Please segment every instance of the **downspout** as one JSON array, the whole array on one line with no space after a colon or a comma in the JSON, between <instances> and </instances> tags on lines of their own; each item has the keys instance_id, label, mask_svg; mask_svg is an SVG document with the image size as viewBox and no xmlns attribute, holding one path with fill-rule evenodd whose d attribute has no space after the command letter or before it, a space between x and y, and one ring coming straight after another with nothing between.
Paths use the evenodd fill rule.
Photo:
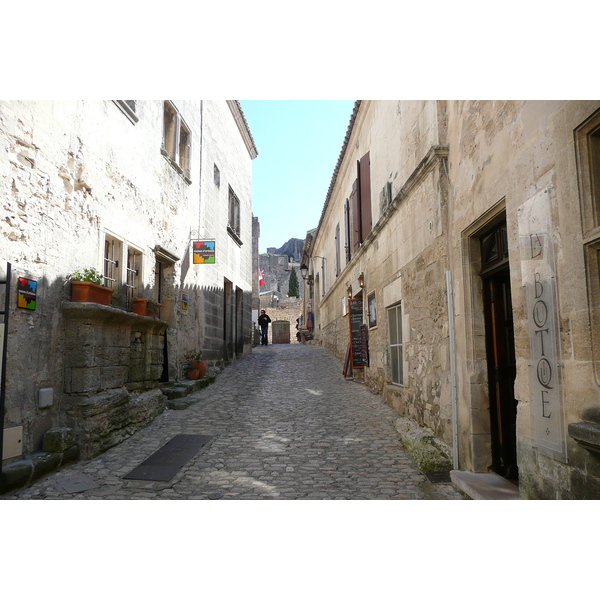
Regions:
<instances>
[{"instance_id":1,"label":"downspout","mask_svg":"<svg viewBox=\"0 0 600 600\"><path fill-rule=\"evenodd\" d=\"M457 374L456 357L456 337L455 314L453 286L453 260L452 247L450 239L450 223L452 222L453 192L448 171L448 157L442 157L441 161L442 171L446 178L447 186L446 188L447 194L446 228L448 240L447 251L448 249L448 269L446 273L447 298L448 310L450 367L451 379L451 402L452 424L452 458L453 470L459 470L458 410Z\"/></svg>"},{"instance_id":2,"label":"downspout","mask_svg":"<svg viewBox=\"0 0 600 600\"><path fill-rule=\"evenodd\" d=\"M458 470L459 466L458 445L458 406L457 385L456 362L455 325L454 300L453 289L452 271L448 270L446 274L449 327L449 347L450 357L452 412L452 452L453 470Z\"/></svg>"},{"instance_id":3,"label":"downspout","mask_svg":"<svg viewBox=\"0 0 600 600\"><path fill-rule=\"evenodd\" d=\"M203 100L200 100L200 117L201 121L200 126L200 137L199 160L200 171L199 176L199 200L198 223L198 236L200 239L201 216L201 212L202 206L201 202L202 192L202 178L203 170L202 165L203 143Z\"/></svg>"},{"instance_id":4,"label":"downspout","mask_svg":"<svg viewBox=\"0 0 600 600\"><path fill-rule=\"evenodd\" d=\"M6 377L7 355L8 331L10 299L10 288L12 268L11 263L7 262L6 265L5 281L0 281L0 285L5 284L5 295L4 310L0 312L4 317L2 325L3 330L2 339L2 345L0 359L1 364L0 377L0 478L2 474L4 427L5 399Z\"/></svg>"}]
</instances>

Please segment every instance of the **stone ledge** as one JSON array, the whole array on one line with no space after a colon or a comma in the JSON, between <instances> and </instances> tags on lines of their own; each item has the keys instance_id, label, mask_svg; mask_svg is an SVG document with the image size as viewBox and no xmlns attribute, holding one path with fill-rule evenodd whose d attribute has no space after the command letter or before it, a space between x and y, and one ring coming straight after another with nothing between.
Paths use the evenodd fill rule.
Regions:
<instances>
[{"instance_id":1,"label":"stone ledge","mask_svg":"<svg viewBox=\"0 0 600 600\"><path fill-rule=\"evenodd\" d=\"M61 304L61 310L66 317L76 319L94 319L101 322L108 323L114 323L120 325L135 325L135 329L159 330L168 329L168 323L155 317L142 316L122 309L90 302L77 302L63 301Z\"/></svg>"},{"instance_id":2,"label":"stone ledge","mask_svg":"<svg viewBox=\"0 0 600 600\"><path fill-rule=\"evenodd\" d=\"M79 456L79 449L77 445L73 445L59 452L36 452L29 456L23 459L2 467L2 472L0 478L0 495L12 490L24 487L30 484L51 472L68 463L77 460Z\"/></svg>"},{"instance_id":3,"label":"stone ledge","mask_svg":"<svg viewBox=\"0 0 600 600\"><path fill-rule=\"evenodd\" d=\"M201 379L195 380L185 380L178 382L174 385L162 388L163 394L167 397L166 406L172 410L181 410L186 408L199 400L196 398L188 398L189 395L196 391L204 388L211 384L215 381L215 376L207 375Z\"/></svg>"},{"instance_id":4,"label":"stone ledge","mask_svg":"<svg viewBox=\"0 0 600 600\"><path fill-rule=\"evenodd\" d=\"M454 485L473 500L519 500L519 490L517 486L500 476L494 473L475 473L463 471L453 471L450 472L451 481Z\"/></svg>"},{"instance_id":5,"label":"stone ledge","mask_svg":"<svg viewBox=\"0 0 600 600\"><path fill-rule=\"evenodd\" d=\"M406 418L398 418L395 423L395 428L400 434L402 443L405 449L415 461L420 470L425 473L448 472L452 469L451 450L444 442L434 437L431 430L420 427L410 419Z\"/></svg>"},{"instance_id":6,"label":"stone ledge","mask_svg":"<svg viewBox=\"0 0 600 600\"><path fill-rule=\"evenodd\" d=\"M568 435L572 438L581 446L587 450L600 455L600 425L596 423L586 422L580 422L578 423L570 423L568 426Z\"/></svg>"}]
</instances>

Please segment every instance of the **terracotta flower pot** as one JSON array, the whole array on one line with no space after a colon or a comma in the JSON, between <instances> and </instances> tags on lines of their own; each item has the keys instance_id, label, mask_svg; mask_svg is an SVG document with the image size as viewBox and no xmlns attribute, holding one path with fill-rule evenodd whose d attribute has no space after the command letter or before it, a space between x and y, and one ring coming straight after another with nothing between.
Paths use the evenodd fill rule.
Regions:
<instances>
[{"instance_id":1,"label":"terracotta flower pot","mask_svg":"<svg viewBox=\"0 0 600 600\"><path fill-rule=\"evenodd\" d=\"M74 302L93 302L104 305L110 305L113 292L113 289L98 285L90 282L82 281L71 281L71 300Z\"/></svg>"},{"instance_id":2,"label":"terracotta flower pot","mask_svg":"<svg viewBox=\"0 0 600 600\"><path fill-rule=\"evenodd\" d=\"M186 370L188 379L193 380L199 379L200 377L200 369L196 368L189 368Z\"/></svg>"},{"instance_id":3,"label":"terracotta flower pot","mask_svg":"<svg viewBox=\"0 0 600 600\"><path fill-rule=\"evenodd\" d=\"M208 361L204 360L190 360L189 365L190 367L194 369L198 369L199 374L198 378L203 378L206 373L208 365Z\"/></svg>"},{"instance_id":4,"label":"terracotta flower pot","mask_svg":"<svg viewBox=\"0 0 600 600\"><path fill-rule=\"evenodd\" d=\"M161 304L143 298L133 300L132 307L132 311L137 314L144 316L159 317Z\"/></svg>"}]
</instances>

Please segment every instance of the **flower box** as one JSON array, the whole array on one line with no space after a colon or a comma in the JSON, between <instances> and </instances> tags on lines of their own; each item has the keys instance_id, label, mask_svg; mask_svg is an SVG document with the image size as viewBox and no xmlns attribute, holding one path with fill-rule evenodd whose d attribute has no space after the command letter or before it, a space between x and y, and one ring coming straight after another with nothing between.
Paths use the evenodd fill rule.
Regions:
<instances>
[{"instance_id":1,"label":"flower box","mask_svg":"<svg viewBox=\"0 0 600 600\"><path fill-rule=\"evenodd\" d=\"M107 306L111 304L112 295L114 290L88 281L71 281L71 300L74 302L92 302Z\"/></svg>"}]
</instances>

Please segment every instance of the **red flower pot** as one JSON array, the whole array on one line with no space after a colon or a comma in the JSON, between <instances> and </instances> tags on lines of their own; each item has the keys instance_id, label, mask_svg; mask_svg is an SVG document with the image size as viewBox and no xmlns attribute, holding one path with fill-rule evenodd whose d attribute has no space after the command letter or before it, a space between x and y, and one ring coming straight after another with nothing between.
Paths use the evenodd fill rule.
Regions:
<instances>
[{"instance_id":1,"label":"red flower pot","mask_svg":"<svg viewBox=\"0 0 600 600\"><path fill-rule=\"evenodd\" d=\"M148 299L135 299L132 304L132 311L137 314L144 316L159 317L161 304L151 301Z\"/></svg>"},{"instance_id":2,"label":"red flower pot","mask_svg":"<svg viewBox=\"0 0 600 600\"><path fill-rule=\"evenodd\" d=\"M208 361L204 360L190 360L189 365L190 368L198 370L198 378L203 378L206 373L208 365Z\"/></svg>"},{"instance_id":3,"label":"red flower pot","mask_svg":"<svg viewBox=\"0 0 600 600\"><path fill-rule=\"evenodd\" d=\"M188 368L187 371L187 375L188 379L193 380L195 380L200 378L200 369L196 368Z\"/></svg>"}]
</instances>

